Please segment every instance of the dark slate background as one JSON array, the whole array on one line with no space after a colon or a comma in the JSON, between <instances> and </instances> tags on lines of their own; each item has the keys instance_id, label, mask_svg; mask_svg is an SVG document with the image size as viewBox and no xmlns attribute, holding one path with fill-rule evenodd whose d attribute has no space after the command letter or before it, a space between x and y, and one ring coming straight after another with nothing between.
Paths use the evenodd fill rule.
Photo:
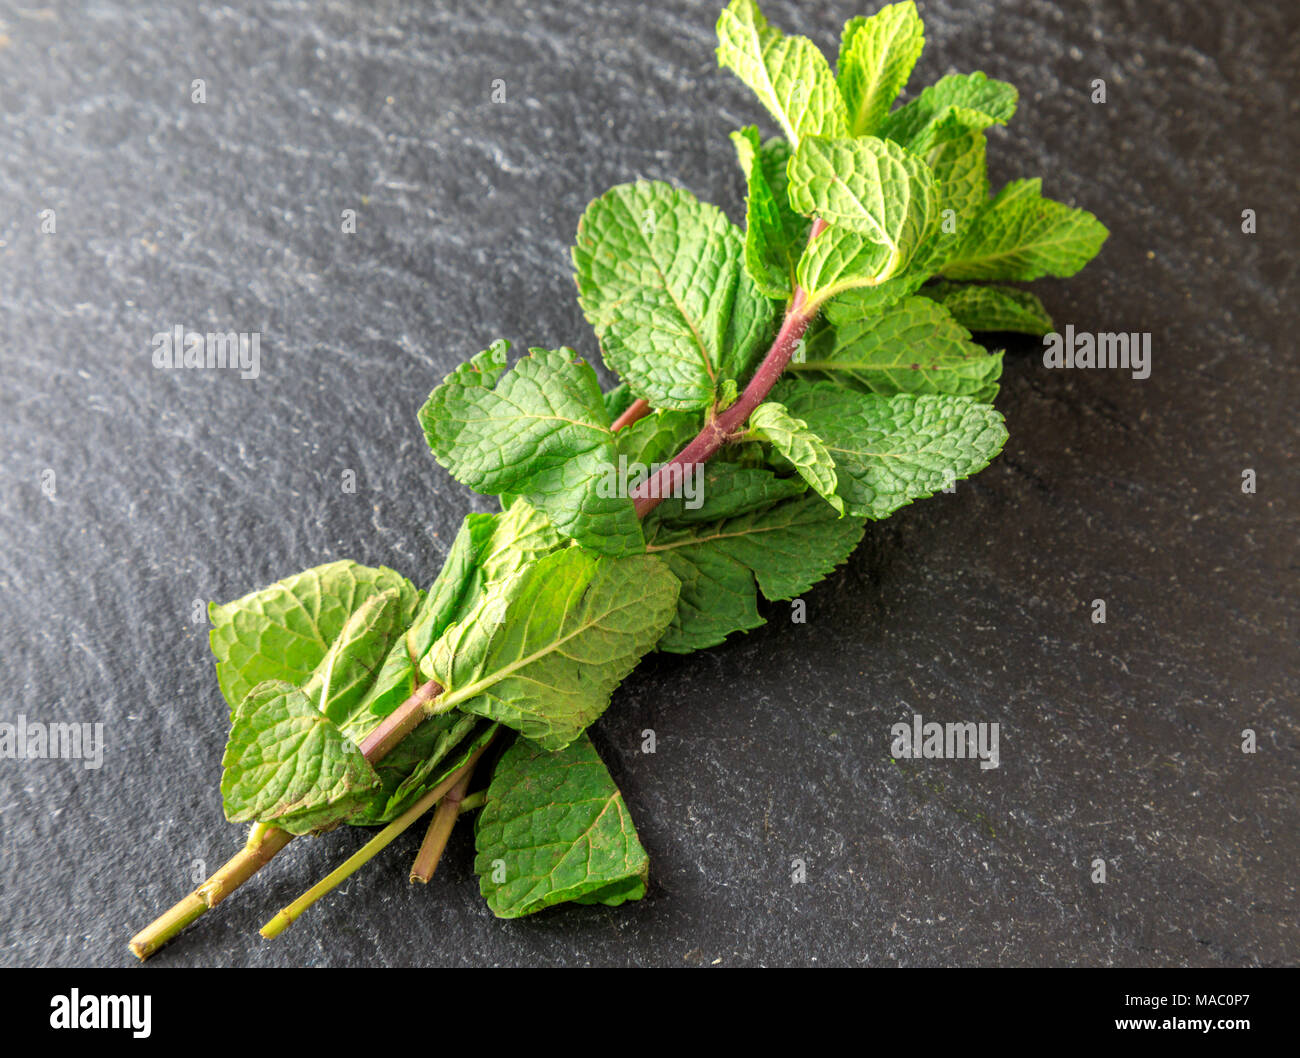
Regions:
<instances>
[{"instance_id":1,"label":"dark slate background","mask_svg":"<svg viewBox=\"0 0 1300 1058\"><path fill-rule=\"evenodd\" d=\"M150 965L666 964L1273 964L1297 962L1295 254L1296 15L1268 2L927 2L927 49L913 85L976 66L1020 86L1020 114L990 144L993 182L1042 173L1047 194L1094 209L1113 232L1099 260L1076 279L1037 285L1060 326L1153 333L1153 374L1045 370L1036 341L1012 338L999 405L1012 431L1006 454L975 480L873 527L847 567L809 594L807 625L776 606L771 626L698 656L650 658L626 684L593 735L625 792L653 862L649 899L619 908L562 908L513 924L494 920L475 891L468 827L459 831L432 886L407 885L416 829L274 943L255 936L262 921L361 844L361 831L301 842ZM574 299L567 248L584 204L611 184L639 177L675 180L741 219L742 186L725 133L760 116L741 84L715 67L711 4L282 2L213 6L128 1L0 9L0 324L4 370L0 479L0 719L103 721L108 745L101 771L65 761L0 761L0 959L7 964L129 964L126 939L238 848L243 832L223 822L217 788L226 721L193 600L225 600L313 564L344 556L431 578L463 513L478 504L428 456L414 413L442 374L497 336L597 353ZM983 772L971 761L892 762L888 727L916 711L931 719L999 722L1003 766ZM170 326L262 332L261 378L153 369L149 339ZM770 18L834 50L840 24L862 5L769 3ZM341 210L357 210L359 232L340 234ZM1108 861L1108 884L1088 880L1095 857ZM191 79L206 79L207 104L190 103ZM1258 494L1242 494L1242 469L1258 471ZM1240 752L1245 727L1258 732L1259 753ZM1240 232L1245 208L1258 212L1258 235ZM658 753L639 752L644 728L657 731ZM807 883L791 884L792 859L807 860ZM56 209L56 234L39 233L44 208ZM1090 621L1094 598L1107 600L1107 624ZM1096 77L1107 81L1107 103L1088 100Z\"/></svg>"}]
</instances>

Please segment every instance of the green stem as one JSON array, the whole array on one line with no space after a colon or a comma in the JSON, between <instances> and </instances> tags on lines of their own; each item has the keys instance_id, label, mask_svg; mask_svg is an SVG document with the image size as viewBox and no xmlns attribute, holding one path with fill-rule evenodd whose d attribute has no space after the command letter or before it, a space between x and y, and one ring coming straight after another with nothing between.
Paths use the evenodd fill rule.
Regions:
<instances>
[{"instance_id":1,"label":"green stem","mask_svg":"<svg viewBox=\"0 0 1300 1058\"><path fill-rule=\"evenodd\" d=\"M259 823L253 826L243 849L233 857L193 892L160 916L130 941L130 950L143 961L245 882L293 839L293 835L278 828Z\"/></svg>"},{"instance_id":2,"label":"green stem","mask_svg":"<svg viewBox=\"0 0 1300 1058\"><path fill-rule=\"evenodd\" d=\"M460 810L462 814L474 810L481 808L485 803L486 799L486 790L481 790L467 796L461 801Z\"/></svg>"},{"instance_id":3,"label":"green stem","mask_svg":"<svg viewBox=\"0 0 1300 1058\"><path fill-rule=\"evenodd\" d=\"M478 759L487 747L486 743L471 755L468 761L421 798L409 809L386 827L341 865L310 889L284 908L260 929L261 936L269 939L276 937L291 925L300 915L357 871L413 824L459 783L462 778L471 772Z\"/></svg>"},{"instance_id":4,"label":"green stem","mask_svg":"<svg viewBox=\"0 0 1300 1058\"><path fill-rule=\"evenodd\" d=\"M464 770L460 779L437 806L410 873L409 880L426 884L430 881L444 852L455 824L462 810L462 804L472 777L472 770Z\"/></svg>"},{"instance_id":5,"label":"green stem","mask_svg":"<svg viewBox=\"0 0 1300 1058\"><path fill-rule=\"evenodd\" d=\"M293 835L278 828L259 823L253 827L245 847L193 892L162 914L130 941L130 949L142 962L245 882L293 840ZM424 718L426 706L441 692L439 686L431 681L420 687L361 743L360 748L367 761L373 764L389 753Z\"/></svg>"}]
</instances>

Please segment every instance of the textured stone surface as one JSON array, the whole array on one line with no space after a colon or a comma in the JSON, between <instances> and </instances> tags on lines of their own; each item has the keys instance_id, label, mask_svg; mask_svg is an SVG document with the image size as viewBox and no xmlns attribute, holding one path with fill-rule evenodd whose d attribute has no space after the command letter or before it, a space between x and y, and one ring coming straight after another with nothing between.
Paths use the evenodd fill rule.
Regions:
<instances>
[{"instance_id":1,"label":"textured stone surface","mask_svg":"<svg viewBox=\"0 0 1300 1058\"><path fill-rule=\"evenodd\" d=\"M1047 194L1093 208L1114 232L1100 259L1075 280L1038 285L1059 325L1153 333L1153 375L1044 370L1033 341L1012 341L1000 399L1013 437L1003 458L973 482L874 526L848 567L809 594L807 625L774 607L769 627L698 656L650 658L593 733L621 785L652 858L652 893L637 906L563 908L512 924L495 921L476 892L465 829L429 888L407 885L414 831L274 943L257 939L255 927L364 840L357 831L301 842L154 964L1266 964L1298 961L1295 500L1295 236L1293 15L1270 3L961 3L924 2L928 44L916 84L976 66L1021 87L1021 113L992 139L993 181L1042 173ZM0 10L0 674L0 719L103 721L105 766L0 760L0 961L6 964L124 964L128 936L238 847L242 833L222 820L217 787L226 722L193 600L223 599L336 556L432 576L470 499L429 458L414 413L440 375L496 337L597 352L574 299L567 248L581 209L608 185L638 176L673 179L740 217L742 187L725 133L759 116L742 86L713 63L715 4L285 2L213 6L132 1ZM890 761L888 726L916 711L931 719L1000 722L1003 764ZM261 377L154 370L149 338L170 326L262 332ZM859 4L769 4L771 19L831 47ZM1088 881L1093 858L1108 860L1108 884ZM1259 234L1240 233L1242 209L1257 210ZM1087 100L1095 77L1108 81L1105 106ZM1245 727L1258 731L1259 753L1239 752ZM191 79L206 79L207 104L190 103ZM340 234L342 210L357 210L358 233ZM642 729L657 731L658 753L640 753ZM1245 467L1258 471L1258 494L1240 491ZM1108 623L1090 622L1094 598L1108 601ZM807 860L807 883L791 884L792 859ZM39 233L44 208L56 209L57 233Z\"/></svg>"}]
</instances>

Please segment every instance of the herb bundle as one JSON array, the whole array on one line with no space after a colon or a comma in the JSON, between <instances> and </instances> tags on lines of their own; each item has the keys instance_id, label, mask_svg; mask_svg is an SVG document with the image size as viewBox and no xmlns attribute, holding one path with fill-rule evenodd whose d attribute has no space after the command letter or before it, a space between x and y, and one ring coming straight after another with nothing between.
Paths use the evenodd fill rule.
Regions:
<instances>
[{"instance_id":1,"label":"herb bundle","mask_svg":"<svg viewBox=\"0 0 1300 1058\"><path fill-rule=\"evenodd\" d=\"M871 521L983 469L1007 436L993 403L1003 358L971 340L971 331L1050 332L1051 320L1034 294L1001 283L1073 274L1097 253L1108 232L1091 214L1042 197L1039 180L1017 180L990 196L985 160L987 130L1013 116L1017 90L980 72L946 77L896 106L923 47L923 26L911 1L845 24L835 71L812 42L770 28L752 0L732 0L718 19L718 59L756 93L780 132L765 140L755 126L731 134L747 189L743 232L716 208L667 183L640 181L611 188L585 210L572 253L580 304L620 385L602 393L595 371L570 349L532 349L512 364L501 340L454 370L430 395L418 417L434 457L462 484L500 500L501 512L467 514L439 574L426 591L393 570L332 561L210 610L218 682L231 714L220 792L228 820L253 824L245 847L205 883L134 938L130 948L144 959L254 874L295 837L345 824L383 827L365 847L263 927L272 937L430 810L434 812L411 878L428 881L459 814L477 808L475 865L484 897L498 917L519 917L562 902L618 904L644 895L649 867L626 804L585 733L623 679L649 650L691 653L763 624L758 601L795 599L846 559ZM476 763L494 742L495 768L471 793Z\"/></svg>"}]
</instances>

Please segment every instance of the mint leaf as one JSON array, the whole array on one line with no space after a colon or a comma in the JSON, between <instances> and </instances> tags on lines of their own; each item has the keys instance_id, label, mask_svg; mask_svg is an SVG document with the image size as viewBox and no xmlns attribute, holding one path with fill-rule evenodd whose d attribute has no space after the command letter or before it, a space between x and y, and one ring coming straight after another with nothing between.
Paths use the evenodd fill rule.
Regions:
<instances>
[{"instance_id":1,"label":"mint leaf","mask_svg":"<svg viewBox=\"0 0 1300 1058\"><path fill-rule=\"evenodd\" d=\"M895 143L865 136L861 139L808 139L790 161L790 201L799 212L817 214L832 225L809 244L798 266L798 275L815 304L853 286L875 286L903 272L930 232L937 215L937 191L929 168Z\"/></svg>"},{"instance_id":2,"label":"mint leaf","mask_svg":"<svg viewBox=\"0 0 1300 1058\"><path fill-rule=\"evenodd\" d=\"M749 418L749 436L770 443L776 451L793 465L798 474L840 514L844 514L844 505L836 494L836 478L835 465L822 442L807 426L805 422L792 416L782 404L775 402L766 402L757 407Z\"/></svg>"},{"instance_id":3,"label":"mint leaf","mask_svg":"<svg viewBox=\"0 0 1300 1058\"><path fill-rule=\"evenodd\" d=\"M962 396L933 395L884 397L847 390L832 383L799 381L781 384L776 394L822 438L838 469L840 493L850 514L880 519L918 498L928 496L984 468L999 451L1008 436L1001 416L990 406Z\"/></svg>"},{"instance_id":4,"label":"mint leaf","mask_svg":"<svg viewBox=\"0 0 1300 1058\"><path fill-rule=\"evenodd\" d=\"M625 802L589 739L584 735L559 752L548 753L524 739L517 739L497 764L477 826L475 869L480 876L480 890L497 917L517 918L566 901L615 905L644 895L650 863L640 843Z\"/></svg>"},{"instance_id":5,"label":"mint leaf","mask_svg":"<svg viewBox=\"0 0 1300 1058\"><path fill-rule=\"evenodd\" d=\"M685 497L675 497L663 501L653 513L656 520L674 525L716 521L768 507L781 500L796 496L807 490L803 479L777 477L770 469L714 460L704 465L701 487L702 502L698 508L687 507Z\"/></svg>"},{"instance_id":6,"label":"mint leaf","mask_svg":"<svg viewBox=\"0 0 1300 1058\"><path fill-rule=\"evenodd\" d=\"M258 684L237 706L223 760L221 790L226 818L231 822L266 822L297 834L332 825L348 817L365 803L368 794L379 786L379 778L357 748L314 704L303 692L280 680Z\"/></svg>"},{"instance_id":7,"label":"mint leaf","mask_svg":"<svg viewBox=\"0 0 1300 1058\"><path fill-rule=\"evenodd\" d=\"M819 216L834 226L866 235L887 250L893 259L884 275L892 275L904 267L928 230L933 214L933 179L927 167L894 142L869 136L852 139L812 138L804 142L792 158L789 168L791 204L802 213Z\"/></svg>"},{"instance_id":8,"label":"mint leaf","mask_svg":"<svg viewBox=\"0 0 1300 1058\"><path fill-rule=\"evenodd\" d=\"M418 660L452 622L461 618L474 604L482 589L484 557L507 529L510 516L473 512L464 518L441 569L405 634L404 652L407 657ZM558 546L562 538L546 523L552 546ZM528 508L539 521L546 521L543 516Z\"/></svg>"},{"instance_id":9,"label":"mint leaf","mask_svg":"<svg viewBox=\"0 0 1300 1058\"><path fill-rule=\"evenodd\" d=\"M924 46L923 26L912 0L883 6L874 16L853 18L844 26L836 69L836 81L847 106L849 136L873 134L885 119L893 103L905 86Z\"/></svg>"},{"instance_id":10,"label":"mint leaf","mask_svg":"<svg viewBox=\"0 0 1300 1058\"><path fill-rule=\"evenodd\" d=\"M619 383L610 390L606 391L603 398L608 416L611 422L618 418L636 400L636 396L625 383Z\"/></svg>"},{"instance_id":11,"label":"mint leaf","mask_svg":"<svg viewBox=\"0 0 1300 1058\"><path fill-rule=\"evenodd\" d=\"M505 530L502 526L509 521L508 515L472 512L463 519L440 571L406 632L406 654L419 659L451 622L458 619L473 605L474 597L482 586L481 566L485 554ZM563 540L547 522L549 533L556 547ZM529 508L537 519L544 521L544 517ZM528 506L520 501L521 508Z\"/></svg>"},{"instance_id":12,"label":"mint leaf","mask_svg":"<svg viewBox=\"0 0 1300 1058\"><path fill-rule=\"evenodd\" d=\"M420 421L435 458L460 481L482 494L522 496L547 514L559 531L592 549L609 555L641 551L642 539L631 501L625 497L601 495L599 485L606 477L608 464L616 458L614 437L594 370L568 350L535 349L506 371L507 343L500 340L449 375L420 410Z\"/></svg>"},{"instance_id":13,"label":"mint leaf","mask_svg":"<svg viewBox=\"0 0 1300 1058\"><path fill-rule=\"evenodd\" d=\"M1032 280L1047 275L1066 277L1073 275L1098 253L1109 232L1091 213L1041 197L1041 179L1012 181L979 212L960 246L941 268L943 276L950 279Z\"/></svg>"},{"instance_id":14,"label":"mint leaf","mask_svg":"<svg viewBox=\"0 0 1300 1058\"><path fill-rule=\"evenodd\" d=\"M350 561L336 561L299 573L226 604L208 606L213 627L208 638L217 662L219 688L233 712L253 687L266 680L282 680L296 687L308 679L324 657L350 617L369 597L394 588L400 593L402 612L409 617L418 602L418 590L405 578L387 567L366 567Z\"/></svg>"},{"instance_id":15,"label":"mint leaf","mask_svg":"<svg viewBox=\"0 0 1300 1058\"><path fill-rule=\"evenodd\" d=\"M378 675L362 702L342 726L345 733L359 743L381 717L385 717L413 693L418 685L416 663L451 622L469 610L482 588L482 576L478 564L481 550L496 531L498 516L475 512L464 519L441 570L403 634L393 643Z\"/></svg>"},{"instance_id":16,"label":"mint leaf","mask_svg":"<svg viewBox=\"0 0 1300 1058\"><path fill-rule=\"evenodd\" d=\"M764 623L757 611L756 585L769 600L786 600L801 594L845 560L861 538L864 526L862 518L841 517L819 496L810 495L732 518L681 528L654 519L647 527L648 551L664 560L682 585L676 616L658 644L660 650L682 654L718 644L734 631L748 631Z\"/></svg>"},{"instance_id":17,"label":"mint leaf","mask_svg":"<svg viewBox=\"0 0 1300 1058\"><path fill-rule=\"evenodd\" d=\"M573 547L540 558L507 580L491 588L466 620L450 629L422 662L422 669L444 687L439 708L457 707L506 724L550 750L567 745L606 709L612 691L658 639L674 614L678 584L664 564L653 557L598 558Z\"/></svg>"},{"instance_id":18,"label":"mint leaf","mask_svg":"<svg viewBox=\"0 0 1300 1058\"><path fill-rule=\"evenodd\" d=\"M892 113L881 126L878 134L901 143L911 141L929 124L942 116L947 107L958 107L988 115L989 123L1005 124L1015 112L1018 96L1017 90L1008 83L989 78L981 71L949 75L923 90L917 98Z\"/></svg>"},{"instance_id":19,"label":"mint leaf","mask_svg":"<svg viewBox=\"0 0 1300 1058\"><path fill-rule=\"evenodd\" d=\"M489 741L497 730L497 725L485 722L475 716L454 712L429 718L375 766L382 785L365 809L348 818L351 825L375 825L391 821L411 807L420 797L443 781L464 764L474 752Z\"/></svg>"},{"instance_id":20,"label":"mint leaf","mask_svg":"<svg viewBox=\"0 0 1300 1058\"><path fill-rule=\"evenodd\" d=\"M742 250L742 266L739 270L735 296L731 306L731 315L723 338L723 353L720 365L721 379L714 394L714 404L725 406L737 391L737 382L745 383L761 361L776 331L778 314L774 302L764 296L743 266L743 254Z\"/></svg>"},{"instance_id":21,"label":"mint leaf","mask_svg":"<svg viewBox=\"0 0 1300 1058\"><path fill-rule=\"evenodd\" d=\"M920 158L930 167L938 188L938 214L940 221L930 236L930 245L917 255L928 272L935 273L960 245L964 236L988 200L989 190L987 174L985 129L990 119L979 112L959 107L947 107L937 120L929 124L906 144L906 149Z\"/></svg>"},{"instance_id":22,"label":"mint leaf","mask_svg":"<svg viewBox=\"0 0 1300 1058\"><path fill-rule=\"evenodd\" d=\"M615 187L591 203L580 222L573 253L580 304L601 341L604 358L637 395L657 408L688 410L709 407L723 379L741 377L770 331L775 311L742 266L743 238L720 210L669 184L640 181Z\"/></svg>"},{"instance_id":23,"label":"mint leaf","mask_svg":"<svg viewBox=\"0 0 1300 1058\"><path fill-rule=\"evenodd\" d=\"M740 391L736 380L728 379L720 387L714 409L714 414L730 408L737 401Z\"/></svg>"},{"instance_id":24,"label":"mint leaf","mask_svg":"<svg viewBox=\"0 0 1300 1058\"><path fill-rule=\"evenodd\" d=\"M422 722L388 754L372 765L380 780L380 786L372 791L364 804L349 815L346 821L351 825L374 825L390 821L405 810L420 795L396 797L399 788L407 789L422 776L428 776L479 727L492 727L480 718L456 712L432 716Z\"/></svg>"},{"instance_id":25,"label":"mint leaf","mask_svg":"<svg viewBox=\"0 0 1300 1058\"><path fill-rule=\"evenodd\" d=\"M873 270L880 267L882 253L880 245L869 238L847 230L828 227L808 245L799 263L797 273L799 284L819 302L825 302L825 314L835 322L878 313L917 290L931 275L930 271L913 264L896 276L880 280L875 277Z\"/></svg>"},{"instance_id":26,"label":"mint leaf","mask_svg":"<svg viewBox=\"0 0 1300 1058\"><path fill-rule=\"evenodd\" d=\"M971 331L1005 331L1043 335L1055 330L1052 319L1040 299L1031 292L1011 287L940 282L924 288L924 296L935 300L950 312L956 321Z\"/></svg>"},{"instance_id":27,"label":"mint leaf","mask_svg":"<svg viewBox=\"0 0 1300 1058\"><path fill-rule=\"evenodd\" d=\"M797 148L805 136L845 136L848 130L844 103L825 57L811 41L801 36L789 37L770 27L753 0L732 0L720 15L717 25L717 57L720 66L730 68L754 92L781 127L792 148Z\"/></svg>"},{"instance_id":28,"label":"mint leaf","mask_svg":"<svg viewBox=\"0 0 1300 1058\"><path fill-rule=\"evenodd\" d=\"M535 559L567 544L545 515L520 498L500 515L472 513L465 518L442 570L407 632L393 647L385 663L383 671L352 720L343 725L346 733L359 743L374 726L376 719L387 715L413 693L421 680L416 665L451 624L464 619L479 601L487 586L506 579Z\"/></svg>"},{"instance_id":29,"label":"mint leaf","mask_svg":"<svg viewBox=\"0 0 1300 1058\"><path fill-rule=\"evenodd\" d=\"M618 432L617 443L620 455L625 456L629 464L638 463L647 466L668 461L697 434L701 425L701 416L697 413L673 411L658 411L650 414Z\"/></svg>"},{"instance_id":30,"label":"mint leaf","mask_svg":"<svg viewBox=\"0 0 1300 1058\"><path fill-rule=\"evenodd\" d=\"M749 126L731 134L747 184L746 223L744 258L746 269L760 291L771 298L785 299L792 295L795 270L808 236L810 222L789 205L787 169L790 153L789 143L775 137L761 145L757 127Z\"/></svg>"},{"instance_id":31,"label":"mint leaf","mask_svg":"<svg viewBox=\"0 0 1300 1058\"><path fill-rule=\"evenodd\" d=\"M343 724L353 713L366 696L388 654L393 641L401 635L412 615L403 611L398 589L390 589L380 594L369 597L348 619L339 635L301 690L336 724Z\"/></svg>"},{"instance_id":32,"label":"mint leaf","mask_svg":"<svg viewBox=\"0 0 1300 1058\"><path fill-rule=\"evenodd\" d=\"M479 551L478 562L482 576L477 586L480 590L510 577L540 557L565 546L566 542L544 514L523 500L517 500L497 518L492 531ZM474 597L458 611L452 620L461 620L478 600ZM422 656L432 644L432 638L417 655Z\"/></svg>"},{"instance_id":33,"label":"mint leaf","mask_svg":"<svg viewBox=\"0 0 1300 1058\"><path fill-rule=\"evenodd\" d=\"M507 578L536 558L565 545L566 541L541 512L520 498L500 515L472 513L466 517L441 572L404 637L394 645L381 674L355 718L343 727L359 743L374 725L375 718L387 715L413 693L420 681L416 665L450 624L464 619L480 599L487 586Z\"/></svg>"},{"instance_id":34,"label":"mint leaf","mask_svg":"<svg viewBox=\"0 0 1300 1058\"><path fill-rule=\"evenodd\" d=\"M925 297L907 297L879 315L859 317L835 327L822 326L808 337L805 359L791 362L787 369L794 377L823 378L888 396L898 393L968 395L987 402L995 395L1002 366L1002 352L990 353L972 340L970 334L943 306Z\"/></svg>"}]
</instances>

